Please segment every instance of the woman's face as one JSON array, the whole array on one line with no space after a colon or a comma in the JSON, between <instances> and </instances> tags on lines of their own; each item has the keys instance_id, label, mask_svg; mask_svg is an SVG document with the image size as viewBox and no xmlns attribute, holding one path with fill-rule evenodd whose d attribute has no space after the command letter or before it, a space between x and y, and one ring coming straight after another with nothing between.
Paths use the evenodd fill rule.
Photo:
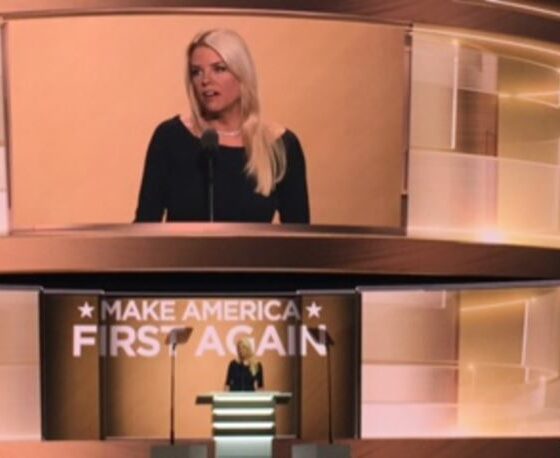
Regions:
<instances>
[{"instance_id":1,"label":"woman's face","mask_svg":"<svg viewBox=\"0 0 560 458\"><path fill-rule=\"evenodd\" d=\"M238 356L240 360L245 360L250 357L251 353L251 350L248 344L249 343L247 343L243 341L239 341L237 344L237 350Z\"/></svg>"},{"instance_id":2,"label":"woman's face","mask_svg":"<svg viewBox=\"0 0 560 458\"><path fill-rule=\"evenodd\" d=\"M199 46L191 53L189 73L192 85L197 99L204 112L212 117L219 117L227 113L230 113L240 109L241 99L241 87L239 82L219 54L209 47L203 46Z\"/></svg>"}]
</instances>

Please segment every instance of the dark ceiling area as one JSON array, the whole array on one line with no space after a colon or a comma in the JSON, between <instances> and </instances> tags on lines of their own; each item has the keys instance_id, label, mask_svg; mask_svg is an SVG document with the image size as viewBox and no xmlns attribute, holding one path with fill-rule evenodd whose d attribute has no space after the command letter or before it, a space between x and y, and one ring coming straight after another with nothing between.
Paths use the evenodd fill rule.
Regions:
<instances>
[{"instance_id":1,"label":"dark ceiling area","mask_svg":"<svg viewBox=\"0 0 560 458\"><path fill-rule=\"evenodd\" d=\"M337 14L367 20L430 25L476 30L486 32L511 35L560 44L560 18L554 14L560 11L560 6L558 0L516 0L504 1L498 5L495 0L290 0L20 0L16 2L9 0L0 0L0 14L7 19L13 19L37 16L51 16L83 14L107 14L127 12L184 12L189 13L191 8L210 9L245 9L260 14L265 10L275 13ZM507 4L516 4L527 6L550 8L553 14L548 16L517 8L512 8Z\"/></svg>"}]
</instances>

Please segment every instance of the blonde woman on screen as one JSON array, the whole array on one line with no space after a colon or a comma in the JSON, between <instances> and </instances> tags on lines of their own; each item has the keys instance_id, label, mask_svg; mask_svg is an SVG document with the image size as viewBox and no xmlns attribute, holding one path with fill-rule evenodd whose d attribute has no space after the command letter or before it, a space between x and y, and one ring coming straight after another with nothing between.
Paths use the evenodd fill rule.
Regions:
<instances>
[{"instance_id":1,"label":"blonde woman on screen","mask_svg":"<svg viewBox=\"0 0 560 458\"><path fill-rule=\"evenodd\" d=\"M243 338L237 341L237 348L238 358L231 361L228 367L225 384L226 390L233 391L254 391L263 387L263 369L261 363L255 360L252 344L248 338Z\"/></svg>"},{"instance_id":2,"label":"blonde woman on screen","mask_svg":"<svg viewBox=\"0 0 560 458\"><path fill-rule=\"evenodd\" d=\"M309 209L304 155L298 139L294 133L275 124L264 122L261 117L255 68L249 51L243 39L234 31L222 29L203 31L196 35L187 48L187 65L186 86L191 109L190 116L176 116L160 124L155 131L148 149L135 220L139 222L172 221L208 221L271 222L277 211L282 223L309 223Z\"/></svg>"}]
</instances>

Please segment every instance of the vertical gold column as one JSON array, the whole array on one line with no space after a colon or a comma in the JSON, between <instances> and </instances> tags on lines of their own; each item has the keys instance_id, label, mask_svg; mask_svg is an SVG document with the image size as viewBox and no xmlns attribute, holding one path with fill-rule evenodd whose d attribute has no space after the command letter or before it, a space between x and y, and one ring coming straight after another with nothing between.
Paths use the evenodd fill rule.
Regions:
<instances>
[{"instance_id":1,"label":"vertical gold column","mask_svg":"<svg viewBox=\"0 0 560 458\"><path fill-rule=\"evenodd\" d=\"M356 293L336 294L304 294L302 298L302 323L310 329L323 324L334 342L331 349L333 438L344 438L353 437L357 434L355 422L358 390L358 341L359 335L357 301ZM310 349L307 353L301 356L301 437L307 440L328 439L328 405L327 356ZM312 311L314 305L321 308L316 317Z\"/></svg>"},{"instance_id":2,"label":"vertical gold column","mask_svg":"<svg viewBox=\"0 0 560 458\"><path fill-rule=\"evenodd\" d=\"M44 294L41 299L41 324L42 344L41 353L42 365L44 437L51 440L74 439L97 439L101 438L100 395L101 388L100 377L100 339L94 330L98 322L98 296L90 294ZM75 348L77 341L75 334L78 326L88 326L83 335L89 344ZM90 317L79 308L87 305L93 308Z\"/></svg>"}]
</instances>

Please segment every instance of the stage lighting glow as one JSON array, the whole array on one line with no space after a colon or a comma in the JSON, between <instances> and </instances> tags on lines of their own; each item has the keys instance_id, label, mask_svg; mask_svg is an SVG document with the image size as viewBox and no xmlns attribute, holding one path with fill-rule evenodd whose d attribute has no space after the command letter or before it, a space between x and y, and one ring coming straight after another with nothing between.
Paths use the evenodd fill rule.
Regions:
<instances>
[{"instance_id":1,"label":"stage lighting glow","mask_svg":"<svg viewBox=\"0 0 560 458\"><path fill-rule=\"evenodd\" d=\"M416 33L424 33L434 35L444 36L457 39L475 40L491 44L509 46L520 49L537 52L556 57L560 57L560 50L540 45L524 42L520 40L513 40L505 38L489 36L488 35L446 30L436 28L419 26L415 26L413 30Z\"/></svg>"},{"instance_id":2,"label":"stage lighting glow","mask_svg":"<svg viewBox=\"0 0 560 458\"><path fill-rule=\"evenodd\" d=\"M215 438L216 442L226 442L239 443L252 442L250 443L257 442L270 443L272 439L270 436L246 435L242 436L222 436Z\"/></svg>"},{"instance_id":3,"label":"stage lighting glow","mask_svg":"<svg viewBox=\"0 0 560 458\"><path fill-rule=\"evenodd\" d=\"M451 120L451 149L455 150L457 146L457 133L458 111L459 80L459 54L460 48L459 41L456 39L452 40L454 50L453 63L453 88L452 97Z\"/></svg>"},{"instance_id":4,"label":"stage lighting glow","mask_svg":"<svg viewBox=\"0 0 560 458\"><path fill-rule=\"evenodd\" d=\"M213 410L214 414L218 416L270 416L274 414L274 409L270 408L249 408L225 409L217 408Z\"/></svg>"},{"instance_id":5,"label":"stage lighting glow","mask_svg":"<svg viewBox=\"0 0 560 458\"><path fill-rule=\"evenodd\" d=\"M519 93L514 95L515 98L539 104L550 107L556 109L560 109L560 91L545 91L541 92L533 92ZM559 101L554 102L541 99L544 97L550 97L548 98L556 97Z\"/></svg>"},{"instance_id":6,"label":"stage lighting glow","mask_svg":"<svg viewBox=\"0 0 560 458\"><path fill-rule=\"evenodd\" d=\"M503 232L496 229L484 229L479 232L477 238L484 242L489 243L505 243L506 237Z\"/></svg>"},{"instance_id":7,"label":"stage lighting glow","mask_svg":"<svg viewBox=\"0 0 560 458\"><path fill-rule=\"evenodd\" d=\"M255 395L251 396L243 395L238 395L232 396L231 394L227 396L214 395L215 401L220 402L228 402L233 403L240 402L255 402L253 403L262 402L270 402L273 400L273 396L269 395L261 395L263 396Z\"/></svg>"},{"instance_id":8,"label":"stage lighting glow","mask_svg":"<svg viewBox=\"0 0 560 458\"><path fill-rule=\"evenodd\" d=\"M502 0L484 0L485 3L499 6L511 9L519 10L525 12L533 14L537 14L542 15L556 19L560 19L560 11L533 5L529 5L525 3Z\"/></svg>"},{"instance_id":9,"label":"stage lighting glow","mask_svg":"<svg viewBox=\"0 0 560 458\"><path fill-rule=\"evenodd\" d=\"M495 308L499 308L511 306L516 306L522 304L526 306L532 303L533 298L523 300L521 299L508 301L487 303L483 304L472 305L468 307L461 309L461 313L468 313L483 310Z\"/></svg>"}]
</instances>

